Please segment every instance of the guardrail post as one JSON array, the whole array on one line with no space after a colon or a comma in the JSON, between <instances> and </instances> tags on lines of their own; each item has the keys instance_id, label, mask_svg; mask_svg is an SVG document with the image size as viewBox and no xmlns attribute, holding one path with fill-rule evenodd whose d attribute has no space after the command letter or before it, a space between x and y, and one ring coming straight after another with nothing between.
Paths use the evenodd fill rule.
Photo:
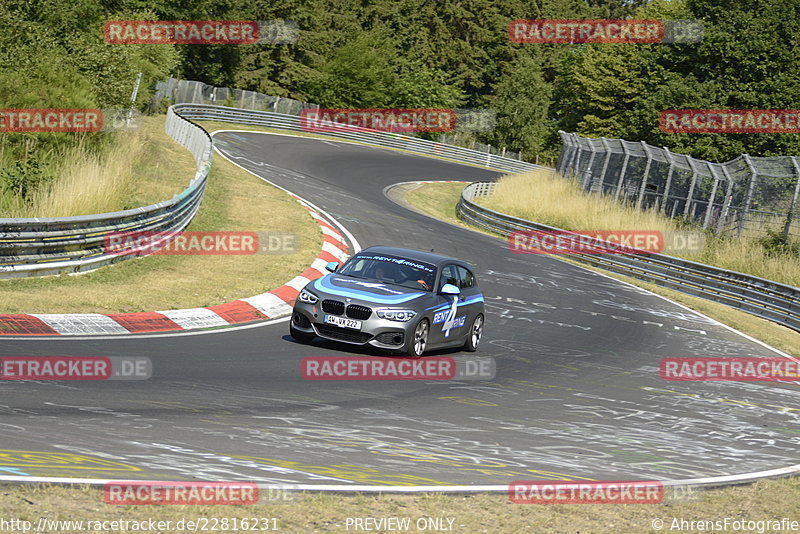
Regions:
<instances>
[{"instance_id":1,"label":"guardrail post","mask_svg":"<svg viewBox=\"0 0 800 534\"><path fill-rule=\"evenodd\" d=\"M727 181L727 185L722 210L716 226L716 233L720 233L722 229L722 226L727 218L731 201L732 201L732 194L733 182L727 169L724 165L720 166Z\"/></svg>"},{"instance_id":2,"label":"guardrail post","mask_svg":"<svg viewBox=\"0 0 800 534\"><path fill-rule=\"evenodd\" d=\"M694 163L694 159L687 156L687 161L692 170L692 179L687 196L683 214L684 218L688 218L691 205L693 201L693 195L696 185L698 178L698 173Z\"/></svg>"},{"instance_id":3,"label":"guardrail post","mask_svg":"<svg viewBox=\"0 0 800 534\"><path fill-rule=\"evenodd\" d=\"M645 152L647 160L641 183L637 200L637 209L641 209L650 169L652 161L652 156L649 151L649 147L644 141L640 141Z\"/></svg>"},{"instance_id":4,"label":"guardrail post","mask_svg":"<svg viewBox=\"0 0 800 534\"><path fill-rule=\"evenodd\" d=\"M787 216L786 222L783 231L784 239L788 241L791 226L793 222L794 214L800 194L800 165L795 156L791 156L791 160L794 168L797 179L795 187Z\"/></svg>"},{"instance_id":5,"label":"guardrail post","mask_svg":"<svg viewBox=\"0 0 800 534\"><path fill-rule=\"evenodd\" d=\"M557 163L557 172L563 176L566 176L566 171L569 161L572 157L573 153L573 149L571 141L571 136L567 133L563 131L558 131L562 141L562 151L560 155L559 160Z\"/></svg>"},{"instance_id":6,"label":"guardrail post","mask_svg":"<svg viewBox=\"0 0 800 534\"><path fill-rule=\"evenodd\" d=\"M667 206L669 195L669 191L671 186L674 170L675 169L674 158L671 152L667 147L663 147L664 151L669 163L669 167L667 176L664 188L662 203L663 213L666 214L667 210Z\"/></svg>"},{"instance_id":7,"label":"guardrail post","mask_svg":"<svg viewBox=\"0 0 800 534\"><path fill-rule=\"evenodd\" d=\"M621 141L621 144L624 155L623 163L619 173L617 184L616 183L615 199L619 199L620 194L622 186L624 175L626 171L630 156L625 145L624 141Z\"/></svg>"},{"instance_id":8,"label":"guardrail post","mask_svg":"<svg viewBox=\"0 0 800 534\"><path fill-rule=\"evenodd\" d=\"M200 104L204 104L202 97L202 87L200 83L199 82L194 85L193 89L192 98L192 103L198 103L198 102L195 101L198 99Z\"/></svg>"},{"instance_id":9,"label":"guardrail post","mask_svg":"<svg viewBox=\"0 0 800 534\"><path fill-rule=\"evenodd\" d=\"M590 143L590 147L591 152L589 160L583 172L584 177L582 180L582 185L585 190L586 187L590 182L592 178L591 173L592 166L596 155L596 151L594 150L594 146Z\"/></svg>"},{"instance_id":10,"label":"guardrail post","mask_svg":"<svg viewBox=\"0 0 800 534\"><path fill-rule=\"evenodd\" d=\"M168 80L165 97L168 98L170 106L176 100L176 96L178 89L178 80L171 77Z\"/></svg>"},{"instance_id":11,"label":"guardrail post","mask_svg":"<svg viewBox=\"0 0 800 534\"><path fill-rule=\"evenodd\" d=\"M605 179L606 174L612 153L611 147L609 146L606 138L601 136L601 142L606 152L606 155L600 175L597 179L592 182L591 189L587 189L591 192L595 192L600 193L602 190L602 185Z\"/></svg>"},{"instance_id":12,"label":"guardrail post","mask_svg":"<svg viewBox=\"0 0 800 534\"><path fill-rule=\"evenodd\" d=\"M748 154L743 154L744 159L750 171L751 175L749 182L744 205L742 213L740 217L737 232L737 237L741 237L742 234L745 228L746 219L747 219L751 204L757 177L757 173Z\"/></svg>"},{"instance_id":13,"label":"guardrail post","mask_svg":"<svg viewBox=\"0 0 800 534\"><path fill-rule=\"evenodd\" d=\"M577 165L580 159L581 148L579 140L579 136L575 133L571 133L570 135L574 144L575 151L572 155L570 163L567 168L567 171L573 174L577 175Z\"/></svg>"},{"instance_id":14,"label":"guardrail post","mask_svg":"<svg viewBox=\"0 0 800 534\"><path fill-rule=\"evenodd\" d=\"M709 170L714 180L710 197L708 201L703 223L702 228L706 229L709 225L711 214L714 208L714 202L719 180L718 179L713 167L711 163L706 162Z\"/></svg>"}]
</instances>

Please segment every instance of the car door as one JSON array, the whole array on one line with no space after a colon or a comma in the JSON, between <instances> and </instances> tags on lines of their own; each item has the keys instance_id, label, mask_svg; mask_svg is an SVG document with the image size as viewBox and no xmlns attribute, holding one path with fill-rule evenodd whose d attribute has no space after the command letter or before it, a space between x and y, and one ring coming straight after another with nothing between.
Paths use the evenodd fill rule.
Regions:
<instances>
[{"instance_id":1,"label":"car door","mask_svg":"<svg viewBox=\"0 0 800 534\"><path fill-rule=\"evenodd\" d=\"M464 325L458 329L458 336L467 335L472 322L481 310L481 301L482 293L477 285L475 277L471 270L459 264L456 268L459 282L459 287L461 291L459 311L457 316L465 316Z\"/></svg>"},{"instance_id":2,"label":"car door","mask_svg":"<svg viewBox=\"0 0 800 534\"><path fill-rule=\"evenodd\" d=\"M463 333L465 320L461 296L440 295L440 291L445 284L450 284L460 288L461 283L457 264L446 264L442 269L437 289L437 306L434 312L430 334L431 338L430 342L435 344L446 343L459 339Z\"/></svg>"}]
</instances>

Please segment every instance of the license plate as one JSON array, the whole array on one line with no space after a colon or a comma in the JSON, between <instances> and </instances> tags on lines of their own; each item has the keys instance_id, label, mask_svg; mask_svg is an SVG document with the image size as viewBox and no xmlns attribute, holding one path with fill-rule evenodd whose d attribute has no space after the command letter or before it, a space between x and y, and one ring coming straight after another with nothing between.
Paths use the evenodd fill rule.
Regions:
<instances>
[{"instance_id":1,"label":"license plate","mask_svg":"<svg viewBox=\"0 0 800 534\"><path fill-rule=\"evenodd\" d=\"M344 328L359 330L361 329L362 323L361 321L354 320L346 318L329 315L325 315L324 320L325 323L330 324Z\"/></svg>"}]
</instances>

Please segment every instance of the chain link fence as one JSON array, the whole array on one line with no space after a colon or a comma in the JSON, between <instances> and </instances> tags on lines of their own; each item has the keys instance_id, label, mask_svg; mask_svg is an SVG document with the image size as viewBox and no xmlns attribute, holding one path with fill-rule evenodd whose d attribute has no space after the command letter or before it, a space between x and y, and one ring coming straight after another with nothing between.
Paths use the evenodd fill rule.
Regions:
<instances>
[{"instance_id":1,"label":"chain link fence","mask_svg":"<svg viewBox=\"0 0 800 534\"><path fill-rule=\"evenodd\" d=\"M150 112L156 112L171 105L184 103L216 105L262 111L267 111L292 115L299 115L303 109L319 109L320 105L302 102L289 98L271 96L252 91L213 86L200 82L170 78L156 83L156 89L150 105Z\"/></svg>"},{"instance_id":2,"label":"chain link fence","mask_svg":"<svg viewBox=\"0 0 800 534\"><path fill-rule=\"evenodd\" d=\"M298 115L305 109L320 109L319 105L295 100L290 98L271 96L251 91L212 86L201 82L170 78L157 84L149 112L156 112L164 109L173 104L201 104L225 106L243 109L280 113L290 115ZM521 160L523 154L508 150L504 147L498 147L478 142L469 134L457 132L452 134L443 134L438 138L438 142L462 147L493 155ZM459 116L467 114L473 110L456 110Z\"/></svg>"},{"instance_id":3,"label":"chain link fence","mask_svg":"<svg viewBox=\"0 0 800 534\"><path fill-rule=\"evenodd\" d=\"M796 157L752 157L745 154L725 163L711 163L640 142L604 138L594 139L559 131L563 144L557 166L559 174L576 176L586 191L608 195L643 209L656 209L671 217L681 217L721 234L761 237L769 229L789 237L800 238L800 224L798 220L798 196L800 192L800 160Z\"/></svg>"}]
</instances>

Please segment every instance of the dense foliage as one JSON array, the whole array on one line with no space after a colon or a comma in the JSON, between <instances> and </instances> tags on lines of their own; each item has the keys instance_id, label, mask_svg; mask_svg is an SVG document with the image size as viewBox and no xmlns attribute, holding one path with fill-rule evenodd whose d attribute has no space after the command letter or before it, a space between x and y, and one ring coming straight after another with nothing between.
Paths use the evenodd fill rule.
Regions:
<instances>
[{"instance_id":1,"label":"dense foliage","mask_svg":"<svg viewBox=\"0 0 800 534\"><path fill-rule=\"evenodd\" d=\"M726 160L746 151L752 155L799 154L796 134L664 134L657 125L660 110L672 108L800 108L800 56L796 37L800 32L800 0L176 0L4 0L0 5L0 98L3 107L126 107L138 71L145 73L139 103L147 102L153 83L170 75L314 102L331 107L395 107L451 106L495 109L498 119L496 130L480 134L479 140L521 151L529 158L553 159L559 151L558 130L644 141L707 159ZM621 18L700 19L705 26L705 38L697 44L520 44L511 42L506 31L511 20L530 18ZM102 40L102 23L114 19L205 20L293 20L302 31L295 44L219 45L111 45ZM0 182L25 189L30 181L46 176L47 158L81 137L73 134L2 134ZM102 146L102 135L94 134L81 141L91 150Z\"/></svg>"}]
</instances>

